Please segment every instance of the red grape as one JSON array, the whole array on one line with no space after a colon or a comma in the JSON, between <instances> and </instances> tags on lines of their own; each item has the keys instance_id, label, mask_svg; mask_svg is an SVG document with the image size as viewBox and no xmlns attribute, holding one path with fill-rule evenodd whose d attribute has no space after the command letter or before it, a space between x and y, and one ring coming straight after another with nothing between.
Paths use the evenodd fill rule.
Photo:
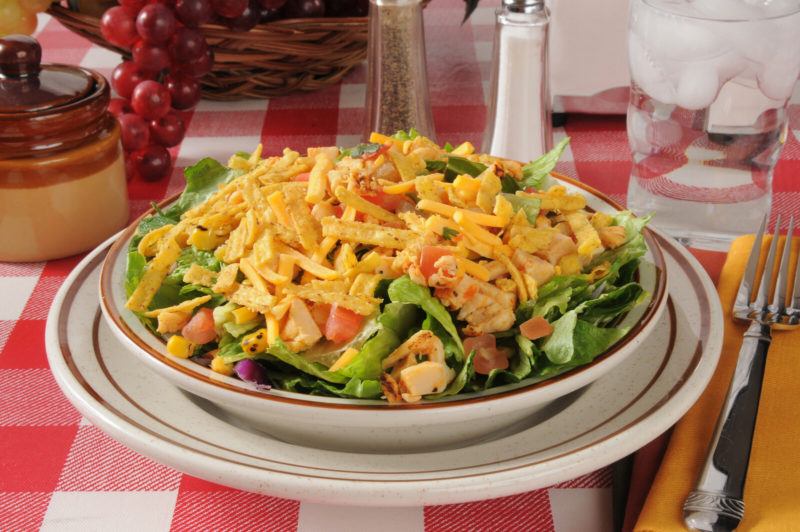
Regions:
<instances>
[{"instance_id":1,"label":"red grape","mask_svg":"<svg viewBox=\"0 0 800 532\"><path fill-rule=\"evenodd\" d=\"M177 0L175 7L175 11L179 20L188 27L197 27L207 22L211 19L212 9L210 0Z\"/></svg>"},{"instance_id":2,"label":"red grape","mask_svg":"<svg viewBox=\"0 0 800 532\"><path fill-rule=\"evenodd\" d=\"M190 109L196 105L200 98L200 90L199 85L195 79L189 75L175 74L171 74L166 77L164 82L171 97L172 105L175 109L182 110Z\"/></svg>"},{"instance_id":3,"label":"red grape","mask_svg":"<svg viewBox=\"0 0 800 532\"><path fill-rule=\"evenodd\" d=\"M285 15L289 18L322 17L325 15L325 4L323 0L289 0L284 8Z\"/></svg>"},{"instance_id":4,"label":"red grape","mask_svg":"<svg viewBox=\"0 0 800 532\"><path fill-rule=\"evenodd\" d=\"M146 43L145 41L139 40L133 46L132 51L133 61L141 71L148 72L157 73L169 66L170 61L169 54L166 48Z\"/></svg>"},{"instance_id":5,"label":"red grape","mask_svg":"<svg viewBox=\"0 0 800 532\"><path fill-rule=\"evenodd\" d=\"M166 43L175 31L176 23L175 17L171 9L163 4L156 3L144 6L139 13L136 19L136 28L139 34L145 41L155 44L161 44Z\"/></svg>"},{"instance_id":6,"label":"red grape","mask_svg":"<svg viewBox=\"0 0 800 532\"><path fill-rule=\"evenodd\" d=\"M114 98L109 101L108 110L113 116L118 117L125 113L131 113L132 109L130 103L127 99L119 98Z\"/></svg>"},{"instance_id":7,"label":"red grape","mask_svg":"<svg viewBox=\"0 0 800 532\"><path fill-rule=\"evenodd\" d=\"M266 9L276 10L282 8L286 4L287 0L259 0L260 6Z\"/></svg>"},{"instance_id":8,"label":"red grape","mask_svg":"<svg viewBox=\"0 0 800 532\"><path fill-rule=\"evenodd\" d=\"M161 84L156 81L148 80L138 84L133 91L131 98L131 103L135 112L143 118L150 120L159 118L165 115L170 110L171 100L168 90Z\"/></svg>"},{"instance_id":9,"label":"red grape","mask_svg":"<svg viewBox=\"0 0 800 532\"><path fill-rule=\"evenodd\" d=\"M199 30L183 27L177 29L170 41L170 51L173 57L180 63L193 61L201 57L208 49L204 36Z\"/></svg>"},{"instance_id":10,"label":"red grape","mask_svg":"<svg viewBox=\"0 0 800 532\"><path fill-rule=\"evenodd\" d=\"M150 136L155 143L165 147L170 147L175 146L181 142L185 134L185 127L182 119L177 113L171 112L158 119L150 122Z\"/></svg>"},{"instance_id":11,"label":"red grape","mask_svg":"<svg viewBox=\"0 0 800 532\"><path fill-rule=\"evenodd\" d=\"M241 16L248 6L248 0L211 0L212 5L214 12L223 17L230 18L235 18Z\"/></svg>"},{"instance_id":12,"label":"red grape","mask_svg":"<svg viewBox=\"0 0 800 532\"><path fill-rule=\"evenodd\" d=\"M198 59L178 65L179 70L196 78L199 78L209 73L212 69L214 61L214 56L213 51L210 47L205 54L201 55Z\"/></svg>"},{"instance_id":13,"label":"red grape","mask_svg":"<svg viewBox=\"0 0 800 532\"><path fill-rule=\"evenodd\" d=\"M123 7L119 6L115 6L105 11L101 19L100 26L101 32L103 36L109 43L123 47L128 47L135 42L138 38L134 15Z\"/></svg>"},{"instance_id":14,"label":"red grape","mask_svg":"<svg viewBox=\"0 0 800 532\"><path fill-rule=\"evenodd\" d=\"M250 2L244 11L239 17L226 19L224 24L234 31L248 31L258 24L260 17L260 9L257 3L253 0L250 1Z\"/></svg>"},{"instance_id":15,"label":"red grape","mask_svg":"<svg viewBox=\"0 0 800 532\"><path fill-rule=\"evenodd\" d=\"M263 23L272 21L280 18L281 12L279 9L275 9L265 8L260 9L260 22Z\"/></svg>"},{"instance_id":16,"label":"red grape","mask_svg":"<svg viewBox=\"0 0 800 532\"><path fill-rule=\"evenodd\" d=\"M129 99L131 96L134 88L141 82L150 79L149 75L143 72L131 61L124 61L116 67L112 73L111 82L113 88L119 97Z\"/></svg>"},{"instance_id":17,"label":"red grape","mask_svg":"<svg viewBox=\"0 0 800 532\"><path fill-rule=\"evenodd\" d=\"M118 0L119 4L127 9L135 15L147 2L146 0Z\"/></svg>"},{"instance_id":18,"label":"red grape","mask_svg":"<svg viewBox=\"0 0 800 532\"><path fill-rule=\"evenodd\" d=\"M121 139L123 147L126 152L138 151L148 145L150 138L150 131L147 122L141 117L135 114L127 113L118 117L121 130Z\"/></svg>"},{"instance_id":19,"label":"red grape","mask_svg":"<svg viewBox=\"0 0 800 532\"><path fill-rule=\"evenodd\" d=\"M146 181L156 181L166 176L169 172L171 164L171 158L169 152L162 146L151 144L141 151L133 155L137 158L136 170L139 176Z\"/></svg>"}]
</instances>

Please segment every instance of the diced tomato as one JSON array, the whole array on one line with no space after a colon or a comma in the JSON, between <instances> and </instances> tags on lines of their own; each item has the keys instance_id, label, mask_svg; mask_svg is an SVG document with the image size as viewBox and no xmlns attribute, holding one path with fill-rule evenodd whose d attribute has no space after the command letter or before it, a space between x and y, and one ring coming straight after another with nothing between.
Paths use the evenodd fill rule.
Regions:
<instances>
[{"instance_id":1,"label":"diced tomato","mask_svg":"<svg viewBox=\"0 0 800 532\"><path fill-rule=\"evenodd\" d=\"M479 336L466 338L463 343L465 353L469 354L473 350L483 348L496 348L496 337L491 334L484 334Z\"/></svg>"},{"instance_id":2,"label":"diced tomato","mask_svg":"<svg viewBox=\"0 0 800 532\"><path fill-rule=\"evenodd\" d=\"M326 338L334 342L339 343L345 342L353 338L361 328L364 317L348 309L341 307L337 304L333 304L330 309L329 315L325 324L324 333Z\"/></svg>"},{"instance_id":3,"label":"diced tomato","mask_svg":"<svg viewBox=\"0 0 800 532\"><path fill-rule=\"evenodd\" d=\"M310 310L311 314L314 321L320 329L324 329L331 309L331 305L323 303L312 303Z\"/></svg>"},{"instance_id":4,"label":"diced tomato","mask_svg":"<svg viewBox=\"0 0 800 532\"><path fill-rule=\"evenodd\" d=\"M344 210L340 204L337 204L332 206L332 207L334 214L337 218L341 218L343 214Z\"/></svg>"},{"instance_id":5,"label":"diced tomato","mask_svg":"<svg viewBox=\"0 0 800 532\"><path fill-rule=\"evenodd\" d=\"M198 345L205 344L214 340L217 336L215 328L212 310L208 308L201 308L182 329L181 334L185 338L190 342Z\"/></svg>"},{"instance_id":6,"label":"diced tomato","mask_svg":"<svg viewBox=\"0 0 800 532\"><path fill-rule=\"evenodd\" d=\"M390 150L393 145L390 141L384 144L374 152L362 155L362 160L370 160L377 159L381 155L386 153Z\"/></svg>"},{"instance_id":7,"label":"diced tomato","mask_svg":"<svg viewBox=\"0 0 800 532\"><path fill-rule=\"evenodd\" d=\"M435 263L443 256L454 254L451 250L445 247L433 246L426 246L422 248L420 259L420 269L423 276L427 279L436 272Z\"/></svg>"},{"instance_id":8,"label":"diced tomato","mask_svg":"<svg viewBox=\"0 0 800 532\"><path fill-rule=\"evenodd\" d=\"M310 172L305 172L303 173L298 174L292 179L296 182L308 182L310 178Z\"/></svg>"},{"instance_id":9,"label":"diced tomato","mask_svg":"<svg viewBox=\"0 0 800 532\"><path fill-rule=\"evenodd\" d=\"M493 369L506 369L509 367L508 350L501 348L479 348L473 360L475 370L477 374L488 375Z\"/></svg>"},{"instance_id":10,"label":"diced tomato","mask_svg":"<svg viewBox=\"0 0 800 532\"><path fill-rule=\"evenodd\" d=\"M520 331L522 335L531 340L534 340L548 336L552 333L553 328L547 320L540 316L536 316L528 320L520 325Z\"/></svg>"},{"instance_id":11,"label":"diced tomato","mask_svg":"<svg viewBox=\"0 0 800 532\"><path fill-rule=\"evenodd\" d=\"M362 195L362 198L389 211L394 212L407 201L404 195L400 194L387 194L382 191L378 191L371 194Z\"/></svg>"}]
</instances>

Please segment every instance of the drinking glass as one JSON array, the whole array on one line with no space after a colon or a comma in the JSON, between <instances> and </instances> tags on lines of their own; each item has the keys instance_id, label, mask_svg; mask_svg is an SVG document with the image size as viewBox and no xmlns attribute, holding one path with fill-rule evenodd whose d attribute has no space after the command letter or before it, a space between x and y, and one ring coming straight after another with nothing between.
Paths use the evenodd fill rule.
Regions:
<instances>
[{"instance_id":1,"label":"drinking glass","mask_svg":"<svg viewBox=\"0 0 800 532\"><path fill-rule=\"evenodd\" d=\"M690 246L724 251L735 237L754 230L770 207L772 174L787 135L787 106L800 71L800 0L632 0L629 27L629 58L632 81L626 128L634 162L628 194L628 205L635 213L653 213L653 224Z\"/></svg>"}]
</instances>

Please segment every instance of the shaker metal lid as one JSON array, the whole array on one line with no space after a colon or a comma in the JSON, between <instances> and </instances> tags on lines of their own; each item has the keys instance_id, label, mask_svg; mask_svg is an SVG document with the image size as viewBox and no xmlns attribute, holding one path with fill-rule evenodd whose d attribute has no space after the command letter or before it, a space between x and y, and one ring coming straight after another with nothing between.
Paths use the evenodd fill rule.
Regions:
<instances>
[{"instance_id":1,"label":"shaker metal lid","mask_svg":"<svg viewBox=\"0 0 800 532\"><path fill-rule=\"evenodd\" d=\"M34 38L24 35L11 35L0 38L0 114L15 113L36 112L48 109L55 109L82 100L97 90L97 82L91 72L81 68L64 65L41 65L41 47Z\"/></svg>"}]
</instances>

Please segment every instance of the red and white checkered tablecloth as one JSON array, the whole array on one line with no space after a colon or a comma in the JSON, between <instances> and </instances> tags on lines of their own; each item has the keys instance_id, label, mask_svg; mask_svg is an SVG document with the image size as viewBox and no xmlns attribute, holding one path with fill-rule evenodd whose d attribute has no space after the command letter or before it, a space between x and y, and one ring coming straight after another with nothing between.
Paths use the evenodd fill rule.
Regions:
<instances>
[{"instance_id":1,"label":"red and white checkered tablecloth","mask_svg":"<svg viewBox=\"0 0 800 532\"><path fill-rule=\"evenodd\" d=\"M611 470L606 468L569 482L515 496L467 504L398 509L347 509L274 498L225 488L180 473L130 451L89 424L62 396L45 361L44 334L46 314L55 293L80 256L46 263L0 264L0 518L0 531L35 530L220 530L224 529L327 530L381 529L386 530L611 530ZM170 179L155 183L131 182L130 191L134 217L143 211L150 203L183 188L181 168L207 155L224 160L234 151L249 150L262 141L266 153L276 153L286 146L301 148L311 145L350 145L359 141L365 96L365 69L353 71L341 84L319 92L266 101L220 103L205 101L185 116L188 127L186 140L173 151L178 164ZM463 11L462 0L436 0L426 11L428 62L433 107L439 141L469 140L479 146L485 118L485 101L492 43L494 2L478 9L468 24L459 25ZM623 203L631 167L623 117L572 117L556 136L570 135L573 141L556 169L588 183ZM120 59L115 54L94 46L42 14L38 34L46 61L79 64L108 75ZM800 207L800 130L791 131L774 179L776 213ZM800 128L800 104L792 107L792 126Z\"/></svg>"}]
</instances>

